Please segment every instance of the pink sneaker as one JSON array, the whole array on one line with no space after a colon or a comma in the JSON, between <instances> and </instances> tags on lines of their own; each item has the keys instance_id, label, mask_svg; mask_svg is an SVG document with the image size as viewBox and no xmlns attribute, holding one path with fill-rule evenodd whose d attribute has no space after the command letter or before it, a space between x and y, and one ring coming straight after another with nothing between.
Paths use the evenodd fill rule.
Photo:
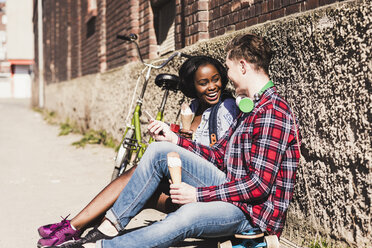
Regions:
<instances>
[{"instance_id":1,"label":"pink sneaker","mask_svg":"<svg viewBox=\"0 0 372 248\"><path fill-rule=\"evenodd\" d=\"M54 247L59 247L68 243L75 242L75 241L80 239L80 234L82 233L78 230L73 230L69 222L67 226L62 226L58 228L47 237L43 238L41 238L38 242L37 247L41 248Z\"/></svg>"},{"instance_id":2,"label":"pink sneaker","mask_svg":"<svg viewBox=\"0 0 372 248\"><path fill-rule=\"evenodd\" d=\"M69 226L70 225L70 221L69 220L65 220L69 217L69 215L64 218L61 219L63 219L61 222L53 224L45 225L38 228L38 232L40 236L40 237L45 238L47 237L57 229L65 226Z\"/></svg>"}]
</instances>

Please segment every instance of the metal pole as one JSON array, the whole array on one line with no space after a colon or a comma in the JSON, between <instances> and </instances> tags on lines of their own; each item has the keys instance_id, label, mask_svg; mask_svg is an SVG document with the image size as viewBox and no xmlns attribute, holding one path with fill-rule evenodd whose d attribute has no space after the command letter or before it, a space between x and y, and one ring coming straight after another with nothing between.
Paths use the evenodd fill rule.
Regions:
<instances>
[{"instance_id":1,"label":"metal pole","mask_svg":"<svg viewBox=\"0 0 372 248\"><path fill-rule=\"evenodd\" d=\"M43 20L42 16L43 16L42 4L42 0L37 0L38 2L38 59L39 79L39 107L42 108L44 107L44 72L43 48Z\"/></svg>"}]
</instances>

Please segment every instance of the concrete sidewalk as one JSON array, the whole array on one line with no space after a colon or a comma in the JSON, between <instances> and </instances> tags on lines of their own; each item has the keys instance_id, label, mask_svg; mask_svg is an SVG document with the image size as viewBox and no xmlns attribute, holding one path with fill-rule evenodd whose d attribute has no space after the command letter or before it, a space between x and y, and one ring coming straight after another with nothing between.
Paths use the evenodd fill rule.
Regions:
<instances>
[{"instance_id":1,"label":"concrete sidewalk","mask_svg":"<svg viewBox=\"0 0 372 248\"><path fill-rule=\"evenodd\" d=\"M75 215L109 182L113 166L114 150L97 145L89 145L85 148L76 149L71 143L80 139L79 135L58 136L59 130L58 126L49 125L45 122L40 114L30 109L28 100L22 100L0 99L0 194L1 198L0 211L0 248L24 248L35 247L38 239L37 228L42 225L60 221L60 216ZM155 210L148 209L144 211L131 222L129 228L133 228L164 217L165 215ZM177 247L217 247L215 241L191 240L180 243Z\"/></svg>"},{"instance_id":2,"label":"concrete sidewalk","mask_svg":"<svg viewBox=\"0 0 372 248\"><path fill-rule=\"evenodd\" d=\"M38 238L37 227L41 225L60 221L60 216L74 215L86 204L108 183L113 166L112 159L114 155L114 151L105 147L92 145L84 149L76 149L71 143L80 139L79 135L58 136L60 127L46 124L41 115L29 108L28 100L5 100L1 99L0 104L0 191L1 198L0 225L0 247L7 248L15 247L20 248L36 247Z\"/></svg>"}]
</instances>

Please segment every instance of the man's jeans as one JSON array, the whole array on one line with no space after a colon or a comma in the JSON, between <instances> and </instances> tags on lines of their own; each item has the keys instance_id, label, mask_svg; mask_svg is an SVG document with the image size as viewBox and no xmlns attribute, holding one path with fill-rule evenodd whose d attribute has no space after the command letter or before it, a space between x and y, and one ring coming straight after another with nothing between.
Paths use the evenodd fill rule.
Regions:
<instances>
[{"instance_id":1,"label":"man's jeans","mask_svg":"<svg viewBox=\"0 0 372 248\"><path fill-rule=\"evenodd\" d=\"M123 247L127 248L134 247L168 247L171 245L190 237L213 237L228 236L236 233L247 231L252 228L244 213L237 207L233 204L221 201L216 201L212 202L199 202L187 204L182 206L176 211L168 215L164 220L117 237L111 240L97 241L97 247L111 248L116 248ZM155 191L163 177L170 178L167 163L167 153L173 151L179 152L182 163L182 181L195 187L219 185L226 182L226 175L212 164L199 156L183 148L167 142L154 142L147 149L127 186L123 190L112 208L107 212L106 217L115 225L118 230L123 230L129 222L144 206L147 201Z\"/></svg>"}]
</instances>

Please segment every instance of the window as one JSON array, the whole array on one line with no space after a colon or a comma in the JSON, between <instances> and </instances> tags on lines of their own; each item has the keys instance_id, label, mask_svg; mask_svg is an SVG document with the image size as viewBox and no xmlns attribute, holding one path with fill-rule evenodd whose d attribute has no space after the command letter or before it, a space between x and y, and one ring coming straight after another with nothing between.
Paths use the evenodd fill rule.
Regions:
<instances>
[{"instance_id":1,"label":"window","mask_svg":"<svg viewBox=\"0 0 372 248\"><path fill-rule=\"evenodd\" d=\"M96 20L96 16L92 16L87 23L87 38L91 37L95 32Z\"/></svg>"},{"instance_id":2,"label":"window","mask_svg":"<svg viewBox=\"0 0 372 248\"><path fill-rule=\"evenodd\" d=\"M158 55L162 55L166 54L175 50L175 0L152 0L151 2L153 10L154 16L154 27L156 35L158 47Z\"/></svg>"},{"instance_id":3,"label":"window","mask_svg":"<svg viewBox=\"0 0 372 248\"><path fill-rule=\"evenodd\" d=\"M87 0L87 13L86 18L87 38L91 37L95 32L97 11L97 1L95 0Z\"/></svg>"}]
</instances>

